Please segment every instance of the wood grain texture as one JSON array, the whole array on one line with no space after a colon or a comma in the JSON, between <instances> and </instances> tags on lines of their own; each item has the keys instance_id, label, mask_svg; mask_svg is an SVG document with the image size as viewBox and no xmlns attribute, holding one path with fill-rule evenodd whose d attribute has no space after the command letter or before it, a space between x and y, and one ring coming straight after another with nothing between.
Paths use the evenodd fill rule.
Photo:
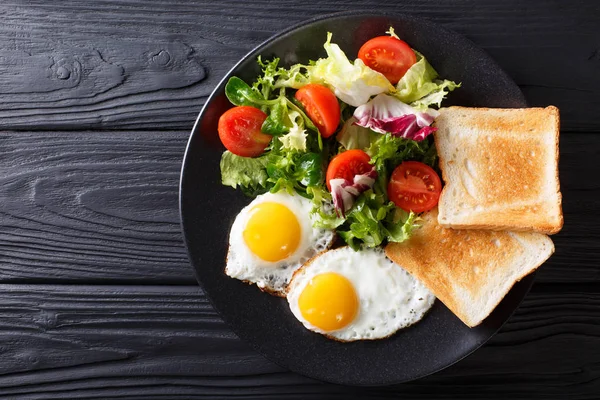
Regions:
<instances>
[{"instance_id":1,"label":"wood grain texture","mask_svg":"<svg viewBox=\"0 0 600 400\"><path fill-rule=\"evenodd\" d=\"M162 399L272 399L276 398L305 399L337 398L382 399L401 397L405 399L468 398L592 399L590 395L600 393L600 328L596 322L600 317L600 295L564 291L559 293L534 290L505 327L491 342L466 359L440 373L409 384L379 388L353 388L324 384L299 376L269 362L234 336L214 312L198 287L148 286L144 287L90 286L2 285L0 301L0 397L14 399Z\"/></svg>"},{"instance_id":2,"label":"wood grain texture","mask_svg":"<svg viewBox=\"0 0 600 400\"><path fill-rule=\"evenodd\" d=\"M183 247L178 215L178 184L182 158L188 134L183 132L116 132L108 133L86 132L43 132L30 134L0 133L0 281L56 281L117 282L193 283L192 271Z\"/></svg>"},{"instance_id":3,"label":"wood grain texture","mask_svg":"<svg viewBox=\"0 0 600 400\"><path fill-rule=\"evenodd\" d=\"M53 282L191 284L195 282L182 241L180 230L177 199L180 165L188 135L184 132L121 131L117 132L25 132L0 133L0 282ZM561 136L560 178L562 185L565 226L561 233L553 237L557 252L539 271L537 280L547 283L600 284L600 272L597 261L600 256L600 246L596 238L600 235L600 188L595 180L589 178L589 171L595 171L600 150L600 135L568 133Z\"/></svg>"},{"instance_id":4,"label":"wood grain texture","mask_svg":"<svg viewBox=\"0 0 600 400\"><path fill-rule=\"evenodd\" d=\"M0 27L0 129L40 130L55 129L190 129L202 105L213 88L230 67L249 50L277 32L311 17L346 10L359 9L409 13L428 18L464 35L489 52L521 87L532 105L556 105L561 109L563 126L568 131L600 131L600 123L595 115L600 105L600 53L599 6L592 1L559 2L554 0L523 2L517 0L483 3L474 0L402 2L398 3L367 0L358 3L346 0L297 1L293 0L240 2L236 1L148 1L136 0L83 2L79 0L65 0L58 2L5 0L0 6L3 22Z\"/></svg>"},{"instance_id":5,"label":"wood grain texture","mask_svg":"<svg viewBox=\"0 0 600 400\"><path fill-rule=\"evenodd\" d=\"M600 211L598 179L592 179L600 156L600 123L596 115L600 105L600 6L594 1L561 2L556 0L482 2L474 0L385 2L374 0L269 1L105 0L92 1L3 0L0 4L0 266L0 399L348 399L428 399L461 398L484 399L596 399L600 397L600 243ZM211 90L239 57L276 32L315 16L356 8L416 14L461 33L489 52L521 87L531 105L555 104L561 109L562 125L560 170L565 214L565 230L553 237L557 253L539 271L531 293L500 333L473 355L438 374L402 386L376 388L350 388L320 383L290 372L266 360L230 332L195 283L182 243L177 210L179 171L189 130Z\"/></svg>"}]
</instances>

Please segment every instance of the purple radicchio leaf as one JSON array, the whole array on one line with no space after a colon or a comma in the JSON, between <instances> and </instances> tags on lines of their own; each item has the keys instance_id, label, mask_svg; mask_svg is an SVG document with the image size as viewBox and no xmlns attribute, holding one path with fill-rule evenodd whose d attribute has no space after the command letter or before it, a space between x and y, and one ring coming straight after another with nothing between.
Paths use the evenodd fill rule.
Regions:
<instances>
[{"instance_id":1,"label":"purple radicchio leaf","mask_svg":"<svg viewBox=\"0 0 600 400\"><path fill-rule=\"evenodd\" d=\"M428 109L424 112L420 112L392 96L380 94L367 103L359 107L355 111L354 116L357 120L356 125L362 126L373 130L380 133L384 133L388 132L395 136L399 136L408 139L420 141L437 129L430 126L439 114L437 110Z\"/></svg>"},{"instance_id":2,"label":"purple radicchio leaf","mask_svg":"<svg viewBox=\"0 0 600 400\"><path fill-rule=\"evenodd\" d=\"M356 198L363 192L373 187L377 174L374 166L370 171L365 174L355 175L352 182L343 178L332 179L329 181L335 210L337 215L345 218L347 212L352 206Z\"/></svg>"}]
</instances>

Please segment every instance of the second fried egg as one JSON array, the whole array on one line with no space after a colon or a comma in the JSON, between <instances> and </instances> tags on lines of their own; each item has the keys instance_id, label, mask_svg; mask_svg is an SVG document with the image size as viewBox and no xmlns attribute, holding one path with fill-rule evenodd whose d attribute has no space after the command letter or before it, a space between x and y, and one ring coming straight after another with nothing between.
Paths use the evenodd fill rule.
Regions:
<instances>
[{"instance_id":1,"label":"second fried egg","mask_svg":"<svg viewBox=\"0 0 600 400\"><path fill-rule=\"evenodd\" d=\"M287 297L292 313L308 329L341 341L370 340L383 338L391 335L400 329L418 322L433 305L435 297L424 285L399 266L387 258L382 250L368 249L354 251L349 246L325 252L306 263L294 276L289 286Z\"/></svg>"}]
</instances>

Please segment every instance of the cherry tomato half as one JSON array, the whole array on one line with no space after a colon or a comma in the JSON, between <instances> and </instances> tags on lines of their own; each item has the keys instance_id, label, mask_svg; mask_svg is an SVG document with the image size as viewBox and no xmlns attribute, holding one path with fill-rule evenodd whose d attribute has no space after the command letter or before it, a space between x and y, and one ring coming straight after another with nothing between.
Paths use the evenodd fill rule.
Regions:
<instances>
[{"instance_id":1,"label":"cherry tomato half","mask_svg":"<svg viewBox=\"0 0 600 400\"><path fill-rule=\"evenodd\" d=\"M388 197L397 206L407 211L422 212L427 211L435 207L438 203L442 186L440 178L434 170L426 164L415 161L407 161L400 164L392 173L388 186Z\"/></svg>"},{"instance_id":2,"label":"cherry tomato half","mask_svg":"<svg viewBox=\"0 0 600 400\"><path fill-rule=\"evenodd\" d=\"M297 90L295 97L304 107L308 116L318 129L321 134L324 138L328 138L336 131L340 121L340 108L336 97L332 91L323 85L315 84L309 84Z\"/></svg>"},{"instance_id":3,"label":"cherry tomato half","mask_svg":"<svg viewBox=\"0 0 600 400\"><path fill-rule=\"evenodd\" d=\"M238 106L230 109L221 115L218 124L218 132L222 143L229 151L239 156L248 157L255 157L261 155L273 137L261 132L261 127L267 116L266 114L259 109L248 106Z\"/></svg>"},{"instance_id":4,"label":"cherry tomato half","mask_svg":"<svg viewBox=\"0 0 600 400\"><path fill-rule=\"evenodd\" d=\"M381 36L369 40L361 47L358 53L358 57L370 68L383 74L392 84L396 84L404 75L411 66L416 63L416 55L407 43L399 39L389 36Z\"/></svg>"},{"instance_id":5,"label":"cherry tomato half","mask_svg":"<svg viewBox=\"0 0 600 400\"><path fill-rule=\"evenodd\" d=\"M331 179L342 178L352 182L355 175L365 174L371 170L373 166L369 164L370 158L368 154L359 149L353 149L341 153L335 156L328 165L326 176L326 183L329 190L332 190L329 182Z\"/></svg>"}]
</instances>

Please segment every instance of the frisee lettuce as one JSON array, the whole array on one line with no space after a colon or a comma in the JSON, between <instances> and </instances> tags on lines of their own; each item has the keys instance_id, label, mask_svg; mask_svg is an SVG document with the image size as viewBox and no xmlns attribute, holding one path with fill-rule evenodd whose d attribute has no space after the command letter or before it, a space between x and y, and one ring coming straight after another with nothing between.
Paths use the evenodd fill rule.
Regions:
<instances>
[{"instance_id":1,"label":"frisee lettuce","mask_svg":"<svg viewBox=\"0 0 600 400\"><path fill-rule=\"evenodd\" d=\"M414 225L416 214L413 213L397 212L397 208L394 203L385 201L386 196L373 190L368 190L360 195L353 206L347 214L345 223L337 227L337 232L347 244L355 250L359 250L362 245L369 247L376 247L382 244L386 240L390 242L400 242L405 240L409 237Z\"/></svg>"},{"instance_id":2,"label":"frisee lettuce","mask_svg":"<svg viewBox=\"0 0 600 400\"><path fill-rule=\"evenodd\" d=\"M313 208L313 213L317 215L314 226L326 229L334 229L347 244L355 250L359 250L361 246L374 247L381 245L384 241L393 242L401 242L409 238L412 231L416 226L417 216L414 212L408 213L398 208L391 202L386 202L384 195L373 190L367 190L359 196L351 209L347 213L345 218L338 216L329 202L325 202Z\"/></svg>"},{"instance_id":3,"label":"frisee lettuce","mask_svg":"<svg viewBox=\"0 0 600 400\"><path fill-rule=\"evenodd\" d=\"M296 111L288 111L288 117L293 125L290 128L288 133L278 138L282 144L282 147L288 150L307 151L307 136L306 129L303 129L304 124L302 116Z\"/></svg>"},{"instance_id":4,"label":"frisee lettuce","mask_svg":"<svg viewBox=\"0 0 600 400\"><path fill-rule=\"evenodd\" d=\"M268 155L269 160L266 167L268 176L267 181L273 184L270 191L274 193L279 191L284 190L291 194L297 193L305 197L311 198L311 194L307 193L307 188L323 185L324 181L323 159L320 153L289 151L279 153L273 152Z\"/></svg>"},{"instance_id":5,"label":"frisee lettuce","mask_svg":"<svg viewBox=\"0 0 600 400\"><path fill-rule=\"evenodd\" d=\"M434 82L437 86L435 89L425 96L409 104L416 109L422 111L427 109L432 106L440 107L442 102L450 91L452 91L461 86L459 82L459 85L452 81L448 80L435 80Z\"/></svg>"}]
</instances>

